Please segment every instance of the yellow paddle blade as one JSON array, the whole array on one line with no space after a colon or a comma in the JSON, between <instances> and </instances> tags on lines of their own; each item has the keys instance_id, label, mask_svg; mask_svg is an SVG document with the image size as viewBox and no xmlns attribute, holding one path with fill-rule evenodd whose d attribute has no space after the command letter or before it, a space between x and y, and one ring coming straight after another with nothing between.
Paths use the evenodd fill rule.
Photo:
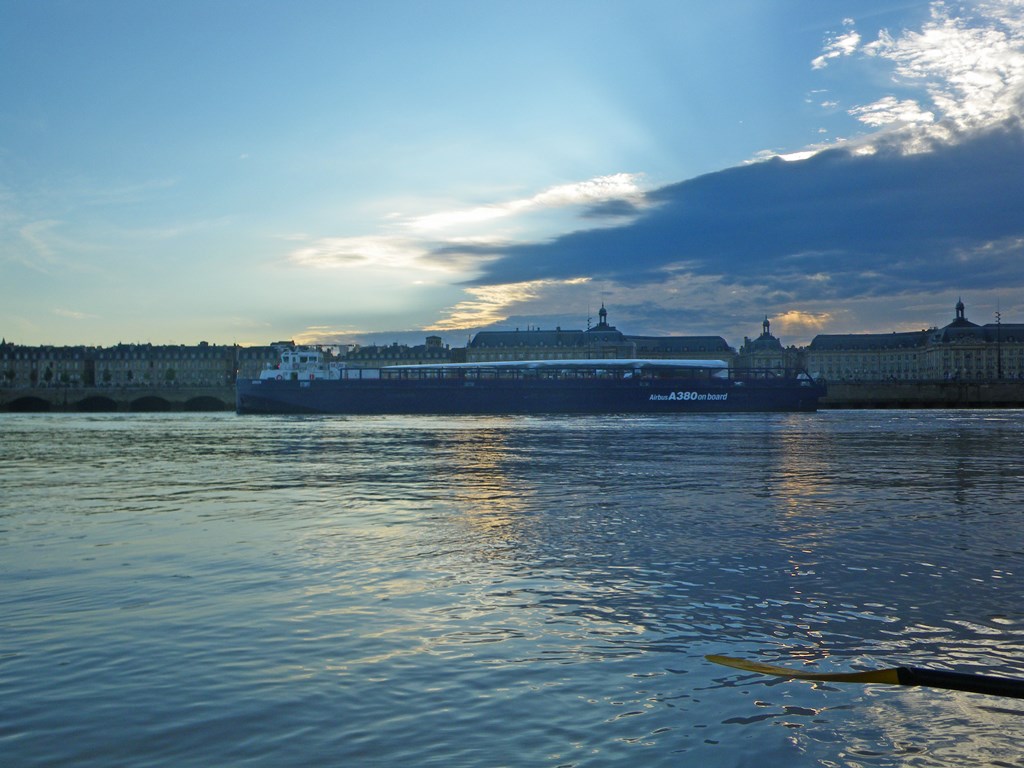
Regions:
<instances>
[{"instance_id":1,"label":"yellow paddle blade","mask_svg":"<svg viewBox=\"0 0 1024 768\"><path fill-rule=\"evenodd\" d=\"M705 655L706 659L714 663L756 673L774 676L825 682L878 683L899 685L898 669L894 668L864 672L844 673L825 673L792 669L730 657L718 655Z\"/></svg>"}]
</instances>

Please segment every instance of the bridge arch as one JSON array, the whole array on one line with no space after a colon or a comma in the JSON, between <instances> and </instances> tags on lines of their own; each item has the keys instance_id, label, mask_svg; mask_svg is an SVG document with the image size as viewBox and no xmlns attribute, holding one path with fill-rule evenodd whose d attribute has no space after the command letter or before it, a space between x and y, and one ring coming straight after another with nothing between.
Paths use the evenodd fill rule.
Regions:
<instances>
[{"instance_id":1,"label":"bridge arch","mask_svg":"<svg viewBox=\"0 0 1024 768\"><path fill-rule=\"evenodd\" d=\"M118 410L118 405L116 401L109 397L101 395L93 395L83 399L76 404L76 409L81 412L114 412Z\"/></svg>"},{"instance_id":2,"label":"bridge arch","mask_svg":"<svg viewBox=\"0 0 1024 768\"><path fill-rule=\"evenodd\" d=\"M153 395L147 395L131 401L130 406L131 410L137 412L164 412L172 410L172 406L171 402L164 398Z\"/></svg>"},{"instance_id":3,"label":"bridge arch","mask_svg":"<svg viewBox=\"0 0 1024 768\"><path fill-rule=\"evenodd\" d=\"M8 405L8 410L12 412L47 412L51 410L51 403L47 399L29 395L14 399Z\"/></svg>"}]
</instances>

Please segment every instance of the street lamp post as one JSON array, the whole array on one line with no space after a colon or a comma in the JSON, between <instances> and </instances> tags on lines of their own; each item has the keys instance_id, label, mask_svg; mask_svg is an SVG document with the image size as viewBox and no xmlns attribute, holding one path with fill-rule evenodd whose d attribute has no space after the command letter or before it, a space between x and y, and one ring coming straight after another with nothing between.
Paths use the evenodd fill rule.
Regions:
<instances>
[{"instance_id":1,"label":"street lamp post","mask_svg":"<svg viewBox=\"0 0 1024 768\"><path fill-rule=\"evenodd\" d=\"M996 335L997 355L997 380L1002 380L1002 374L1001 343L1001 314L999 310L995 311L997 331Z\"/></svg>"}]
</instances>

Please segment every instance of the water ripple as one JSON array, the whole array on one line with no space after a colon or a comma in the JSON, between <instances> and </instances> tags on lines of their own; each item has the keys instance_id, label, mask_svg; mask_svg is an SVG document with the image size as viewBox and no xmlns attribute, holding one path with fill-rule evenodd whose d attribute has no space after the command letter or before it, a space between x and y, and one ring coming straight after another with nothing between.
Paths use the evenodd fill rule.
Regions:
<instances>
[{"instance_id":1,"label":"water ripple","mask_svg":"<svg viewBox=\"0 0 1024 768\"><path fill-rule=\"evenodd\" d=\"M1024 545L1021 515L1024 414L938 411L668 418L237 418L228 414L0 415L5 439L0 445L0 611L0 695L6 703L0 746L15 764L485 765L904 765L1022 764L1015 735L1024 706L979 695L924 689L794 682L715 667L703 654L721 653L832 671L910 664L1024 677L1024 620L1019 601Z\"/></svg>"}]
</instances>

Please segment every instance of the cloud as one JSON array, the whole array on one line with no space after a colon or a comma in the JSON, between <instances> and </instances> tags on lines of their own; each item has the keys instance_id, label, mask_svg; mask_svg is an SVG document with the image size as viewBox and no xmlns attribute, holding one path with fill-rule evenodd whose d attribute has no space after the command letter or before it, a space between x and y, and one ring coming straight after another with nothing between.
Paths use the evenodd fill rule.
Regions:
<instances>
[{"instance_id":1,"label":"cloud","mask_svg":"<svg viewBox=\"0 0 1024 768\"><path fill-rule=\"evenodd\" d=\"M96 318L96 315L68 309L56 308L52 310L55 315L69 319L76 320L83 320Z\"/></svg>"},{"instance_id":2,"label":"cloud","mask_svg":"<svg viewBox=\"0 0 1024 768\"><path fill-rule=\"evenodd\" d=\"M517 316L560 318L571 291L605 296L647 326L680 333L734 323L733 312L774 312L779 329L808 334L849 318L841 308L931 291L1009 288L1024 290L1020 266L1024 239L1024 137L1019 116L1024 99L1024 3L1003 0L980 3L957 15L944 3L932 3L930 16L917 30L881 31L867 42L849 18L828 40L811 67L888 67L891 86L845 111L872 132L838 144L812 146L656 189L644 189L637 174L621 173L553 187L531 196L392 219L388 234L362 238L319 238L292 252L293 263L319 267L432 268L457 276L467 293L431 330L481 327ZM815 101L835 113L840 101L815 94ZM670 316L687 320L685 327L671 326Z\"/></svg>"},{"instance_id":3,"label":"cloud","mask_svg":"<svg viewBox=\"0 0 1024 768\"><path fill-rule=\"evenodd\" d=\"M474 298L462 302L447 310L445 319L431 326L426 330L441 331L487 326L507 320L511 308L538 298L542 293L558 285L577 285L588 282L588 278L571 278L557 281L545 280L530 280L514 283L470 287L465 290Z\"/></svg>"},{"instance_id":4,"label":"cloud","mask_svg":"<svg viewBox=\"0 0 1024 768\"><path fill-rule=\"evenodd\" d=\"M572 207L583 207L588 209L591 216L602 209L612 215L623 215L625 208L606 207L611 203L619 204L628 203L637 204L643 199L638 174L619 173L568 184L555 186L528 198L517 199L491 205L435 213L412 218L403 225L414 232L427 232L492 222L496 220L539 210Z\"/></svg>"},{"instance_id":5,"label":"cloud","mask_svg":"<svg viewBox=\"0 0 1024 768\"><path fill-rule=\"evenodd\" d=\"M67 272L87 272L92 268L82 259L69 258L67 254L79 254L96 251L96 247L80 238L75 238L61 233L67 224L61 220L47 219L21 223L9 233L0 231L0 241L6 240L10 246L1 250L0 259L10 260L41 274L52 275Z\"/></svg>"},{"instance_id":6,"label":"cloud","mask_svg":"<svg viewBox=\"0 0 1024 768\"><path fill-rule=\"evenodd\" d=\"M896 123L913 124L926 124L935 122L935 116L933 112L923 110L915 99L907 99L900 101L892 96L887 96L871 104L853 108L847 111L868 126L879 127Z\"/></svg>"},{"instance_id":7,"label":"cloud","mask_svg":"<svg viewBox=\"0 0 1024 768\"><path fill-rule=\"evenodd\" d=\"M408 238L389 236L363 236L359 237L330 237L318 238L291 251L287 257L290 262L299 266L320 269L373 268L402 270L426 264L423 260L426 251L423 245Z\"/></svg>"},{"instance_id":8,"label":"cloud","mask_svg":"<svg viewBox=\"0 0 1024 768\"><path fill-rule=\"evenodd\" d=\"M390 227L398 233L349 237L299 238L308 241L288 253L288 261L297 266L319 269L373 268L405 271L411 269L457 273L470 273L488 259L479 252L500 239L492 234L479 234L478 226L491 224L500 219L508 219L555 210L570 209L593 225L594 220L613 222L637 216L645 202L637 174L618 173L569 184L554 186L528 198L515 199L491 205L445 211L409 218L391 216ZM509 231L502 242L515 237L515 231Z\"/></svg>"},{"instance_id":9,"label":"cloud","mask_svg":"<svg viewBox=\"0 0 1024 768\"><path fill-rule=\"evenodd\" d=\"M69 272L94 274L103 270L104 262L117 252L126 253L133 259L152 241L165 240L223 225L227 219L198 220L184 225L148 228L120 226L110 222L117 220L117 209L123 206L134 206L175 185L172 180L154 179L135 184L105 185L92 183L80 177L73 177L60 184L41 184L27 195L17 196L7 187L0 185L0 260L18 264L42 275L55 276ZM93 209L108 209L98 216ZM59 211L59 216L49 215Z\"/></svg>"},{"instance_id":10,"label":"cloud","mask_svg":"<svg viewBox=\"0 0 1024 768\"><path fill-rule=\"evenodd\" d=\"M820 312L816 313L798 310L788 310L774 316L771 321L774 333L777 337L781 333L789 336L821 332L833 321L834 315L829 312Z\"/></svg>"},{"instance_id":11,"label":"cloud","mask_svg":"<svg viewBox=\"0 0 1024 768\"><path fill-rule=\"evenodd\" d=\"M842 33L832 35L827 42L823 53L812 61L812 68L819 69L827 67L829 60L853 54L857 50L861 40L861 35L854 30L848 30ZM849 27L853 24L853 19L845 19L843 24Z\"/></svg>"},{"instance_id":12,"label":"cloud","mask_svg":"<svg viewBox=\"0 0 1024 768\"><path fill-rule=\"evenodd\" d=\"M553 187L535 196L531 202L542 207L558 207L572 205L593 205L613 200L640 199L640 190L637 174L619 173L577 183Z\"/></svg>"},{"instance_id":13,"label":"cloud","mask_svg":"<svg viewBox=\"0 0 1024 768\"><path fill-rule=\"evenodd\" d=\"M942 291L948 286L1024 289L1021 258L1024 253L1024 173L1024 138L1018 118L1024 87L1024 3L990 2L975 6L969 15L954 16L947 6L936 2L922 28L894 36L884 29L867 45L848 18L812 65L818 68L859 55L892 65L893 92L846 111L876 132L839 145L813 147L656 189L629 200L621 210L632 217L601 229L584 229L531 243L448 243L433 249L432 258L479 259L480 274L469 282L477 300L492 286L532 286L522 295L503 294L499 315L544 306L546 293L563 281L589 277L588 291L599 285L613 286L616 298L646 289L660 308L695 300L710 314L728 315L712 303L736 301L777 307L779 327L810 333L837 321L843 310L825 307L905 295L910 291ZM658 315L638 300L630 306L636 314Z\"/></svg>"},{"instance_id":14,"label":"cloud","mask_svg":"<svg viewBox=\"0 0 1024 768\"><path fill-rule=\"evenodd\" d=\"M323 325L309 326L295 334L291 340L300 345L327 344L344 344L353 342L348 340L353 340L367 335L367 331L349 328L341 329Z\"/></svg>"},{"instance_id":15,"label":"cloud","mask_svg":"<svg viewBox=\"0 0 1024 768\"><path fill-rule=\"evenodd\" d=\"M812 62L812 68L822 68L834 59L860 53L867 57L891 63L894 87L903 91L918 90L923 92L920 99L888 94L871 103L854 107L849 112L867 125L875 127L897 123L928 125L926 136L950 138L967 131L979 130L1014 119L1020 114L1021 96L1024 90L1024 6L1017 0L989 0L955 15L949 6L941 2L931 3L929 20L918 30L906 30L895 36L883 28L874 41L863 45L856 33L849 31L829 39L822 54Z\"/></svg>"},{"instance_id":16,"label":"cloud","mask_svg":"<svg viewBox=\"0 0 1024 768\"><path fill-rule=\"evenodd\" d=\"M649 192L643 216L625 226L576 232L542 243L482 247L476 255L489 257L472 286L520 284L537 280L555 281L585 277L628 285L657 284L681 274L717 278L725 283L756 288L764 294L794 302L844 299L862 295L896 295L911 285L938 289L948 285L1018 285L1024 288L1019 245L1024 234L1024 173L1024 134L1012 127L990 130L960 144L934 146L929 152L909 155L882 144L872 155L835 148L798 162L769 161L726 170Z\"/></svg>"}]
</instances>

